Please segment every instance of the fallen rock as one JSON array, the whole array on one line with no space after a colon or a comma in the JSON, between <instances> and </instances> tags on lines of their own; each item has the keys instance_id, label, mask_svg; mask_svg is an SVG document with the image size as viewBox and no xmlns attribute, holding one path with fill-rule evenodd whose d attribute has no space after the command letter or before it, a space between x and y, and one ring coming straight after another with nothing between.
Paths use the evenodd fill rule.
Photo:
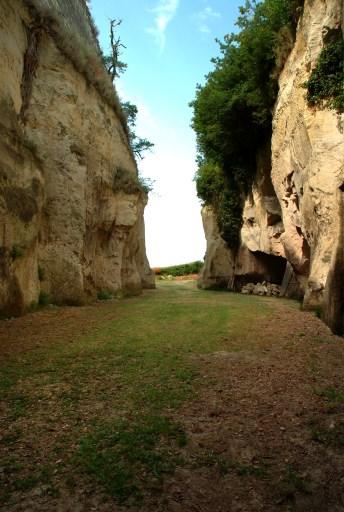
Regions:
<instances>
[{"instance_id":1,"label":"fallen rock","mask_svg":"<svg viewBox=\"0 0 344 512\"><path fill-rule=\"evenodd\" d=\"M276 284L264 282L255 284L253 283L249 283L242 287L241 293L247 295L251 294L261 296L280 296L280 286Z\"/></svg>"}]
</instances>

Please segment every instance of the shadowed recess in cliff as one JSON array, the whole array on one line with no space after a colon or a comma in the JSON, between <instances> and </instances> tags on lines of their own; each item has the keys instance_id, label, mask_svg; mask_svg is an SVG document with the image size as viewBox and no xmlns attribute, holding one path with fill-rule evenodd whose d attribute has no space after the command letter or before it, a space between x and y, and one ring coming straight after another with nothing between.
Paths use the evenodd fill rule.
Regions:
<instances>
[{"instance_id":1,"label":"shadowed recess in cliff","mask_svg":"<svg viewBox=\"0 0 344 512\"><path fill-rule=\"evenodd\" d=\"M283 284L282 283L286 268L287 261L285 258L261 252L257 252L245 251L249 254L246 258L239 253L235 269L235 273L233 285L233 290L240 291L245 284L250 283L256 284L262 282L267 282L279 285Z\"/></svg>"},{"instance_id":2,"label":"shadowed recess in cliff","mask_svg":"<svg viewBox=\"0 0 344 512\"><path fill-rule=\"evenodd\" d=\"M337 249L334 256L334 262L329 274L325 290L325 295L326 297L323 315L325 321L331 328L334 333L338 335L344 335L344 183L338 190L339 216L338 222L339 226L339 235Z\"/></svg>"},{"instance_id":3,"label":"shadowed recess in cliff","mask_svg":"<svg viewBox=\"0 0 344 512\"><path fill-rule=\"evenodd\" d=\"M24 121L25 117L25 113L29 107L30 97L31 99L33 81L35 77L39 62L39 48L44 31L44 28L40 25L32 24L27 29L27 49L24 58L23 74L21 84L22 108L21 106L20 116Z\"/></svg>"}]
</instances>

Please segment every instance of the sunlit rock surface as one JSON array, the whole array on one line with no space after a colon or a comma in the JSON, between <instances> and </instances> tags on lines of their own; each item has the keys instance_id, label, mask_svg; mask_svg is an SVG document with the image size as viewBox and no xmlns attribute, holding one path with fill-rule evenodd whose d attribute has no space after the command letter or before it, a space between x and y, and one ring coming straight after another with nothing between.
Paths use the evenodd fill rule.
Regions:
<instances>
[{"instance_id":1,"label":"sunlit rock surface","mask_svg":"<svg viewBox=\"0 0 344 512\"><path fill-rule=\"evenodd\" d=\"M281 285L281 293L287 296L304 297L304 307L321 309L327 323L337 332L343 332L344 325L343 314L344 295L343 256L344 134L344 117L332 110L311 108L307 103L304 84L315 66L327 34L332 30L343 29L343 4L341 0L306 0L303 14L300 19L294 46L279 77L280 89L274 112L271 152L257 155L257 174L252 189L245 202L243 213L243 226L241 232L241 246L235 254L225 246L219 235L215 220L205 231L208 242L205 268L200 285L207 287L219 273L224 261L231 261L232 273L228 276L227 287L239 289L249 282L256 283L266 281ZM221 259L217 259L218 249L221 253ZM284 261L285 274L281 276Z\"/></svg>"},{"instance_id":2,"label":"sunlit rock surface","mask_svg":"<svg viewBox=\"0 0 344 512\"><path fill-rule=\"evenodd\" d=\"M90 82L56 43L51 31L43 29L36 47L31 48L30 58L34 65L32 76L24 75L24 62L37 22L32 10L26 7L32 3L19 0L0 0L0 131L0 310L6 314L19 314L38 301L41 293L48 294L54 303L81 304L96 297L98 291L106 290L112 293L140 293L143 286L153 287L154 279L146 259L143 214L146 197L135 185L131 191L122 190L116 179L119 170L131 176L133 183L137 182L137 168L129 145L124 120ZM80 32L82 37L97 48L85 1L74 0L68 2L66 14L71 13L70 19L63 18L63 23ZM23 92L30 87L29 101L23 113ZM33 4L50 4L42 1Z\"/></svg>"}]
</instances>

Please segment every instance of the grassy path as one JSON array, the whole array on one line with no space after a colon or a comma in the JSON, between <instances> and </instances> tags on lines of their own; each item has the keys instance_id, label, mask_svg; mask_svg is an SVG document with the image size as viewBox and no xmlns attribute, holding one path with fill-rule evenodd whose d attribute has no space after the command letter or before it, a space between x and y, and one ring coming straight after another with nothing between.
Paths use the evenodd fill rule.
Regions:
<instances>
[{"instance_id":1,"label":"grassy path","mask_svg":"<svg viewBox=\"0 0 344 512\"><path fill-rule=\"evenodd\" d=\"M148 292L142 297L77 309L52 309L0 324L0 349L2 356L0 378L0 503L5 511L177 511L284 511L291 510L333 512L344 510L344 364L343 341L335 337L311 314L302 313L294 302L196 290L193 283L162 283L158 290Z\"/></svg>"}]
</instances>

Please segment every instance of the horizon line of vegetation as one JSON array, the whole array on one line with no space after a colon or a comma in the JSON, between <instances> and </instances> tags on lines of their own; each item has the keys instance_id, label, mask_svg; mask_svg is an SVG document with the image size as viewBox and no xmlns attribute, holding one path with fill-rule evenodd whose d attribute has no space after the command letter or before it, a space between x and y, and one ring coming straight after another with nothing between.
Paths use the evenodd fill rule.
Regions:
<instances>
[{"instance_id":1,"label":"horizon line of vegetation","mask_svg":"<svg viewBox=\"0 0 344 512\"><path fill-rule=\"evenodd\" d=\"M202 261L198 260L193 262L176 265L164 267L157 267L153 268L155 275L160 276L167 276L169 275L174 277L183 276L194 274L198 274L202 268L204 264Z\"/></svg>"}]
</instances>

